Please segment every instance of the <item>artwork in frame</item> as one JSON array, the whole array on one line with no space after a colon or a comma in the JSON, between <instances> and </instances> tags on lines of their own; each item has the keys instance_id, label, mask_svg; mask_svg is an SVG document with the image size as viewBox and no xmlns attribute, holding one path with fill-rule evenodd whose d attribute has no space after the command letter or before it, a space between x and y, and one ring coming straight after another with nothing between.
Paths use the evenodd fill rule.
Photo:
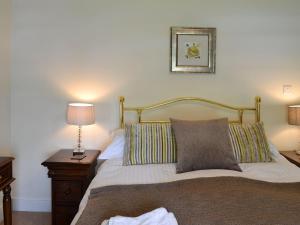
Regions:
<instances>
[{"instance_id":1,"label":"artwork in frame","mask_svg":"<svg viewBox=\"0 0 300 225\"><path fill-rule=\"evenodd\" d=\"M183 27L171 27L171 71L174 72L199 73L215 73L216 55L216 28L205 28Z\"/></svg>"}]
</instances>

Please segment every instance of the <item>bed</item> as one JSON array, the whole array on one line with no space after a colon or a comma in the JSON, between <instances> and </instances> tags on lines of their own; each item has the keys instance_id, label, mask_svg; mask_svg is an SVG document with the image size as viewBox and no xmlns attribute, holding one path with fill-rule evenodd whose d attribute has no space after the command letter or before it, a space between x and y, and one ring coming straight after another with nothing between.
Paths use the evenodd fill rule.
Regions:
<instances>
[{"instance_id":1,"label":"bed","mask_svg":"<svg viewBox=\"0 0 300 225\"><path fill-rule=\"evenodd\" d=\"M174 213L178 220L178 224L190 225L203 224L299 224L297 213L300 208L300 169L281 156L275 146L269 143L272 162L244 163L239 163L242 172L225 169L196 170L182 173L176 173L176 163L172 163L137 165L124 166L121 147L125 145L118 140L114 146L116 154L102 163L81 202L78 212L71 225L81 225L85 224L94 225L100 225L103 220L120 214L126 216L136 216L159 207L165 207ZM138 123L164 123L168 121L156 121L143 120L142 116L145 111L157 109L172 104L184 101L200 102L238 112L238 120L231 122L238 123L243 123L244 112L249 111L254 113L256 123L260 121L260 98L256 96L254 107L236 107L200 98L179 98L165 101L145 107L124 107L124 97L120 97L120 129L125 127L125 111L136 112ZM125 134L120 131L114 136L121 137ZM196 189L196 196L189 193ZM157 192L164 194L157 197ZM94 215L98 213L102 215Z\"/></svg>"}]
</instances>

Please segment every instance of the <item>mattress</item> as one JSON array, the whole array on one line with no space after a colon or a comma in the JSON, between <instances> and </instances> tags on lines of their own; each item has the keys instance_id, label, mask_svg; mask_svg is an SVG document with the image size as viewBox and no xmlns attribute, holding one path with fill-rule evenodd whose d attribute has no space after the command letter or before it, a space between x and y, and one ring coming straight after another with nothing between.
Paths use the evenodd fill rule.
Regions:
<instances>
[{"instance_id":1,"label":"mattress","mask_svg":"<svg viewBox=\"0 0 300 225\"><path fill-rule=\"evenodd\" d=\"M80 204L78 212L74 218L71 225L74 225L83 211L87 203L90 190L94 188L112 185L141 184L160 183L202 177L234 176L235 176L271 182L300 182L300 169L286 160L285 158L278 153L273 156L274 161L269 163L243 163L239 164L243 172L239 172L230 170L222 170L218 169L206 170L201 170L178 174L176 174L175 164L156 164L146 165L124 166L122 164L122 158L106 160L99 168L97 174L89 186Z\"/></svg>"}]
</instances>

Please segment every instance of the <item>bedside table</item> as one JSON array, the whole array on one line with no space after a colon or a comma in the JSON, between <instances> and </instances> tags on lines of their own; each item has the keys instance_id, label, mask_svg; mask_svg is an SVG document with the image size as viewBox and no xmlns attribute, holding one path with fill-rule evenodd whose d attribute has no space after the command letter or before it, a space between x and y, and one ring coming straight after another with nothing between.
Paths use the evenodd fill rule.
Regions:
<instances>
[{"instance_id":1,"label":"bedside table","mask_svg":"<svg viewBox=\"0 0 300 225\"><path fill-rule=\"evenodd\" d=\"M292 163L298 166L299 168L300 166L300 155L298 155L294 152L296 151L280 151L281 156L282 155L288 160Z\"/></svg>"},{"instance_id":2,"label":"bedside table","mask_svg":"<svg viewBox=\"0 0 300 225\"><path fill-rule=\"evenodd\" d=\"M99 150L85 150L86 157L81 160L71 160L73 150L69 149L59 151L42 163L42 165L48 168L48 177L51 178L52 184L52 225L69 225L74 217L78 210L79 204L88 186L95 175L95 170L97 163L97 158L100 153Z\"/></svg>"},{"instance_id":3,"label":"bedside table","mask_svg":"<svg viewBox=\"0 0 300 225\"><path fill-rule=\"evenodd\" d=\"M0 157L0 190L3 191L3 207L4 225L11 225L12 223L11 194L11 189L10 185L15 179L13 176L12 161L15 159L12 157Z\"/></svg>"}]
</instances>

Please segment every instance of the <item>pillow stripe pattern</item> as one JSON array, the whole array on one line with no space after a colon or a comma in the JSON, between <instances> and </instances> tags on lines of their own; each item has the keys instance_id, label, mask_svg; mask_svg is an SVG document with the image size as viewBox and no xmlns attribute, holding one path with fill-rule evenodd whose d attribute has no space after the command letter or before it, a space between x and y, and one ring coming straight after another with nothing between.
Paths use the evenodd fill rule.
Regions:
<instances>
[{"instance_id":1,"label":"pillow stripe pattern","mask_svg":"<svg viewBox=\"0 0 300 225\"><path fill-rule=\"evenodd\" d=\"M143 123L141 124L126 124L125 129L125 150L123 164L126 165L152 164L167 163L172 163L176 162L176 148L175 137L172 130L171 125L167 123Z\"/></svg>"},{"instance_id":2,"label":"pillow stripe pattern","mask_svg":"<svg viewBox=\"0 0 300 225\"><path fill-rule=\"evenodd\" d=\"M273 161L272 160L270 149L264 130L263 123L259 122L260 123L244 124L229 124L229 134L235 157L239 163L244 163L267 162Z\"/></svg>"}]
</instances>

